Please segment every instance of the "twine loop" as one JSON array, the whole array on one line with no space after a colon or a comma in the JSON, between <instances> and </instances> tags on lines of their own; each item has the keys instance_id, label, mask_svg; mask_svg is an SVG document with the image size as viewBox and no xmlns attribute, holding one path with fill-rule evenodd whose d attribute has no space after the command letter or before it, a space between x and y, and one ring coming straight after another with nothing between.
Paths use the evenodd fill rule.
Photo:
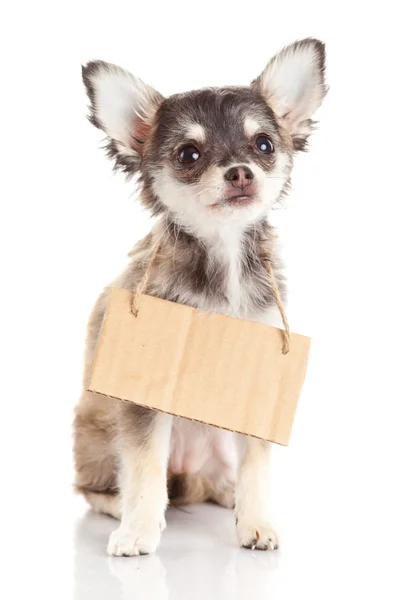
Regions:
<instances>
[{"instance_id":1,"label":"twine loop","mask_svg":"<svg viewBox=\"0 0 400 600\"><path fill-rule=\"evenodd\" d=\"M283 303L281 299L279 289L272 266L270 260L265 260L265 266L271 282L271 290L276 304L280 313L284 327L284 330L282 330L282 335L283 339L282 344L282 354L286 355L290 350L290 342L291 338L290 329L287 317Z\"/></svg>"},{"instance_id":2,"label":"twine loop","mask_svg":"<svg viewBox=\"0 0 400 600\"><path fill-rule=\"evenodd\" d=\"M272 293L276 304L281 316L284 327L282 331L282 354L286 355L290 350L290 345L291 337L289 324L283 303L281 299L279 289L270 259L267 259L264 264L270 279ZM140 299L141 295L145 293L149 278L157 255L161 244L159 241L153 249L149 257L146 268L133 296L131 307L131 313L134 317L138 317Z\"/></svg>"},{"instance_id":3,"label":"twine loop","mask_svg":"<svg viewBox=\"0 0 400 600\"><path fill-rule=\"evenodd\" d=\"M147 266L143 275L136 289L134 292L131 307L131 312L134 317L138 316L140 296L145 292L150 275L156 257L160 248L160 241L155 246L151 253L149 257Z\"/></svg>"}]
</instances>

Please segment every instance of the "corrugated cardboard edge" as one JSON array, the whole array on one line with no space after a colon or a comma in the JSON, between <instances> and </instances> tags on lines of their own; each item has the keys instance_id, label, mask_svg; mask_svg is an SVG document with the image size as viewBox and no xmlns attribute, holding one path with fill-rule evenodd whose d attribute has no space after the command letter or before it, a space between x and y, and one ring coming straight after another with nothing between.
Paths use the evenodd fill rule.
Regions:
<instances>
[{"instance_id":1,"label":"corrugated cardboard edge","mask_svg":"<svg viewBox=\"0 0 400 600\"><path fill-rule=\"evenodd\" d=\"M190 418L182 415L161 409L156 409L142 403L125 399L117 396L114 396L100 392L94 389L85 388L85 391L130 404L134 404L156 412L161 412L190 421L200 423L238 434L278 444L279 445L287 447L289 443L290 436L298 406L299 398L300 400L301 389L297 400L291 428L286 443L280 442L274 439L261 437L259 436L249 434L238 430L228 428L218 425L208 423L199 419ZM100 343L104 337L104 333L109 315L109 308L111 304L111 297L115 288L111 288L111 292L107 302L106 308L95 350L90 371L89 382L92 380L93 369L100 350ZM303 386L306 377L309 354L308 352L307 361L305 367L305 374L303 380ZM134 294L135 293L131 290L124 290L130 292L132 299ZM309 350L310 346L311 340L308 336L302 336L309 340ZM198 311L204 314L209 314L202 311Z\"/></svg>"},{"instance_id":2,"label":"corrugated cardboard edge","mask_svg":"<svg viewBox=\"0 0 400 600\"><path fill-rule=\"evenodd\" d=\"M268 440L281 445L288 446L290 439L298 407L299 402L307 374L309 358L311 342L311 338L307 336L302 335L302 337L308 341L307 352L307 357L304 366L304 374L302 380L300 389L296 399L291 425L287 435L287 442L285 443L279 442L274 439L272 439L274 435L274 430L276 430L277 424L278 419L281 418L282 413L285 411L286 406L279 403L275 406L273 422L274 423L271 430L271 438ZM295 335L301 335L300 333Z\"/></svg>"},{"instance_id":3,"label":"corrugated cardboard edge","mask_svg":"<svg viewBox=\"0 0 400 600\"><path fill-rule=\"evenodd\" d=\"M267 440L259 436L252 435L236 430L226 428L221 426L208 423L200 420L187 417L174 413L160 409L155 409L145 404L124 399L116 396L112 396L95 390L86 388L85 391L109 398L124 402L130 404L134 404L148 409L156 412L160 412L184 419L189 421L196 422L227 431L249 437L253 437L265 441L270 441L279 445L287 447L289 442L285 443L286 444L273 440Z\"/></svg>"}]
</instances>

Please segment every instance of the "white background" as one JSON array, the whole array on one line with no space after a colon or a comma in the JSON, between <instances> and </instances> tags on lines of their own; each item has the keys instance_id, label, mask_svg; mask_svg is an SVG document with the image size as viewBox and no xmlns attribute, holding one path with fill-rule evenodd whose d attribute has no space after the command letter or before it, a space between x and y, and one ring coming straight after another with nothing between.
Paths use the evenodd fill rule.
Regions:
<instances>
[{"instance_id":1,"label":"white background","mask_svg":"<svg viewBox=\"0 0 400 600\"><path fill-rule=\"evenodd\" d=\"M49 2L39 1L3 4L1 19L1 226L2 296L1 319L1 566L0 595L15 599L34 594L44 598L171 598L277 598L398 597L399 537L399 284L399 152L398 35L393 2L382 1L372 8L368 2L211 2ZM276 523L283 546L275 556L236 550L231 515L218 507L169 513L169 527L158 557L114 560L105 557L106 538L113 525L108 519L85 514L84 502L72 495L71 431L72 409L79 395L85 321L98 292L125 266L127 252L151 225L132 196L133 186L115 175L99 148L102 136L84 119L86 99L80 77L80 63L97 58L120 64L167 94L207 85L246 84L260 72L269 58L286 43L311 35L326 41L330 92L319 114L320 128L311 141L311 153L297 157L293 179L294 190L284 210L275 215L284 239L290 289L289 316L293 329L313 335L310 366L289 448L275 448L274 480Z\"/></svg>"}]
</instances>

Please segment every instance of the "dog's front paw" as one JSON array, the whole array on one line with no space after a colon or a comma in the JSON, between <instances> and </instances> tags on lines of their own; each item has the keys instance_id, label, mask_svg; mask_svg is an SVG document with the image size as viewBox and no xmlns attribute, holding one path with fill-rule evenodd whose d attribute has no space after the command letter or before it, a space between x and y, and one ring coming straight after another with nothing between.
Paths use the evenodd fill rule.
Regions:
<instances>
[{"instance_id":1,"label":"dog's front paw","mask_svg":"<svg viewBox=\"0 0 400 600\"><path fill-rule=\"evenodd\" d=\"M279 543L277 534L268 523L262 522L258 522L254 519L247 520L246 518L238 517L236 526L237 528L237 533L240 545L245 548L263 550L274 550L278 548Z\"/></svg>"},{"instance_id":2,"label":"dog's front paw","mask_svg":"<svg viewBox=\"0 0 400 600\"><path fill-rule=\"evenodd\" d=\"M161 523L157 523L152 524L148 524L144 527L140 528L121 526L110 535L108 546L108 554L112 556L131 556L146 555L155 552L159 544L162 530L165 526L165 522Z\"/></svg>"}]
</instances>

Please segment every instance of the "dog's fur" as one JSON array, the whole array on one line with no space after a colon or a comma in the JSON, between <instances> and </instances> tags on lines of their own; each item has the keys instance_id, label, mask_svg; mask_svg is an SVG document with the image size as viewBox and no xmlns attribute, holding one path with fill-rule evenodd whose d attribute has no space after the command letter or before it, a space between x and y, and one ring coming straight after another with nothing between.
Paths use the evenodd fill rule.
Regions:
<instances>
[{"instance_id":1,"label":"dog's fur","mask_svg":"<svg viewBox=\"0 0 400 600\"><path fill-rule=\"evenodd\" d=\"M108 155L127 176L139 175L142 203L159 218L153 230L132 249L130 265L112 284L134 291L143 274L154 246L160 245L147 290L152 295L231 316L266 321L273 301L270 281L263 265L265 258L272 259L282 296L285 290L280 261L273 246L274 234L268 220L269 211L289 189L294 152L304 150L313 127L312 117L326 94L324 78L325 56L323 43L308 38L283 49L269 63L261 75L247 88L206 89L163 98L159 93L121 68L102 62L91 62L83 68L83 78L90 101L90 121L106 133ZM76 485L94 509L122 519L109 541L110 555L137 555L155 551L165 524L164 513L169 500L180 503L210 500L235 509L239 544L249 548L275 549L279 541L271 526L268 505L269 443L231 433L84 392L76 409L75 436ZM98 299L89 321L84 382L85 389L110 287Z\"/></svg>"}]
</instances>

